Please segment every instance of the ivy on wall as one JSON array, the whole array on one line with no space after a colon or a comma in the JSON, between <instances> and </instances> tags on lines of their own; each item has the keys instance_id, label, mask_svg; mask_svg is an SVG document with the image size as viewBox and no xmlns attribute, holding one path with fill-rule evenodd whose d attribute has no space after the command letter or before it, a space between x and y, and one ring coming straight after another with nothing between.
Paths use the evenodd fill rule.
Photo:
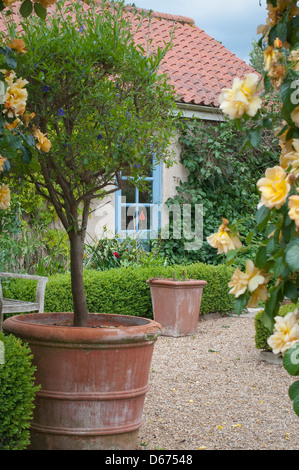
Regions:
<instances>
[{"instance_id":1,"label":"ivy on wall","mask_svg":"<svg viewBox=\"0 0 299 470\"><path fill-rule=\"evenodd\" d=\"M176 263L180 262L189 263L196 261L212 264L216 264L222 261L212 248L206 243L206 237L217 229L224 216L232 223L246 218L239 227L246 235L251 232L251 238L256 237L255 228L254 213L259 200L256 184L257 178L263 175L266 168L274 164L277 160L279 153L277 140L272 132L267 130L263 133L261 144L258 149L250 148L244 144L244 137L237 128L235 121L213 122L194 120L185 120L180 138L181 150L181 162L189 172L188 179L177 187L177 195L167 200L167 205L178 204L189 204L193 207L197 204L203 204L203 244L201 249L196 251L185 251L185 238L177 239L172 234L172 221L170 216L170 239L158 240L161 255L166 256L170 262Z\"/></svg>"}]
</instances>

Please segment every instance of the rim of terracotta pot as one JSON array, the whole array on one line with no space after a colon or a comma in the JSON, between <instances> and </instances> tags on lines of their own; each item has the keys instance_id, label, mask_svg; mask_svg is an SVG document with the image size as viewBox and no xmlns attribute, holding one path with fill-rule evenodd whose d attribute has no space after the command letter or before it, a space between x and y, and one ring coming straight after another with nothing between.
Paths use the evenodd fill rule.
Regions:
<instances>
[{"instance_id":1,"label":"rim of terracotta pot","mask_svg":"<svg viewBox=\"0 0 299 470\"><path fill-rule=\"evenodd\" d=\"M181 280L166 279L160 278L151 278L146 281L150 286L153 285L168 287L187 287L185 288L194 287L203 287L208 283L206 282L208 281L191 279Z\"/></svg>"},{"instance_id":2,"label":"rim of terracotta pot","mask_svg":"<svg viewBox=\"0 0 299 470\"><path fill-rule=\"evenodd\" d=\"M69 312L61 313L38 313L18 315L6 319L3 323L3 329L4 331L26 339L41 341L47 341L67 343L93 344L106 344L134 342L155 341L161 333L162 328L160 324L151 319L140 317L114 314L98 313L92 313L88 314L87 327L75 327L73 324L73 313Z\"/></svg>"}]
</instances>

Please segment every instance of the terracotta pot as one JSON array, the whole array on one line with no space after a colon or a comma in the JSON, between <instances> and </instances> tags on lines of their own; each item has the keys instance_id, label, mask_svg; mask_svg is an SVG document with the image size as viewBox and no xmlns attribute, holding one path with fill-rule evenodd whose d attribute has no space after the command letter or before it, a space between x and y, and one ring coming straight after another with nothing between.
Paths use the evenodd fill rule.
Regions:
<instances>
[{"instance_id":1,"label":"terracotta pot","mask_svg":"<svg viewBox=\"0 0 299 470\"><path fill-rule=\"evenodd\" d=\"M154 278L146 281L150 285L154 320L161 324L162 328L162 335L175 337L180 336L190 335L195 333L197 328L200 311L201 300L203 289L207 282L202 280L191 280L179 281L168 279L158 279Z\"/></svg>"},{"instance_id":2,"label":"terracotta pot","mask_svg":"<svg viewBox=\"0 0 299 470\"><path fill-rule=\"evenodd\" d=\"M31 426L31 450L90 450L94 449L115 450L131 450L136 448L138 430L142 423L143 404L148 387L148 379L154 344L161 331L161 325L151 320L137 317L103 314L89 314L87 328L73 327L73 313L44 313L14 316L6 320L3 325L5 333L11 333L27 342L31 349L34 357L34 364L37 368L36 375L36 383L42 385L36 397L34 414Z\"/></svg>"}]
</instances>

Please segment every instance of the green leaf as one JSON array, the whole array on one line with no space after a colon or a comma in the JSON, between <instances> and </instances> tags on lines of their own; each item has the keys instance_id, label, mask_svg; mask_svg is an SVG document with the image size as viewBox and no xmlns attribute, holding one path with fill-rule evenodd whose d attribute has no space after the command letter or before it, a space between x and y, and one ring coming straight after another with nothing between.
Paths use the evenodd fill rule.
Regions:
<instances>
[{"instance_id":1,"label":"green leaf","mask_svg":"<svg viewBox=\"0 0 299 470\"><path fill-rule=\"evenodd\" d=\"M251 147L257 148L259 147L262 137L262 127L258 127L256 128L248 129L247 132L248 137L251 145L253 146Z\"/></svg>"},{"instance_id":2,"label":"green leaf","mask_svg":"<svg viewBox=\"0 0 299 470\"><path fill-rule=\"evenodd\" d=\"M299 240L292 240L288 245L286 250L285 259L287 264L291 269L293 272L299 269Z\"/></svg>"},{"instance_id":3,"label":"green leaf","mask_svg":"<svg viewBox=\"0 0 299 470\"><path fill-rule=\"evenodd\" d=\"M259 249L257 253L255 263L256 267L260 268L260 269L264 267L267 262L267 246L263 245L259 248Z\"/></svg>"},{"instance_id":4,"label":"green leaf","mask_svg":"<svg viewBox=\"0 0 299 470\"><path fill-rule=\"evenodd\" d=\"M45 20L47 15L47 10L39 3L34 3L34 10L37 16L43 20Z\"/></svg>"},{"instance_id":5,"label":"green leaf","mask_svg":"<svg viewBox=\"0 0 299 470\"><path fill-rule=\"evenodd\" d=\"M285 261L284 257L280 257L276 259L274 265L274 274L275 278L279 277L283 272L285 268Z\"/></svg>"},{"instance_id":6,"label":"green leaf","mask_svg":"<svg viewBox=\"0 0 299 470\"><path fill-rule=\"evenodd\" d=\"M287 37L287 25L284 22L278 23L273 27L272 27L269 33L269 41L268 39L269 45L273 45L274 42L276 38L278 38L283 42L285 42Z\"/></svg>"},{"instance_id":7,"label":"green leaf","mask_svg":"<svg viewBox=\"0 0 299 470\"><path fill-rule=\"evenodd\" d=\"M250 297L248 292L246 292L234 300L233 304L234 308L234 312L238 315L241 315L243 311L246 307L249 301L249 299Z\"/></svg>"},{"instance_id":8,"label":"green leaf","mask_svg":"<svg viewBox=\"0 0 299 470\"><path fill-rule=\"evenodd\" d=\"M266 225L270 217L270 212L268 208L264 205L262 205L257 212L255 216L255 219L258 227L256 228L261 231Z\"/></svg>"},{"instance_id":9,"label":"green leaf","mask_svg":"<svg viewBox=\"0 0 299 470\"><path fill-rule=\"evenodd\" d=\"M251 230L247 236L246 239L246 243L249 244L251 243L254 233L254 230Z\"/></svg>"},{"instance_id":10,"label":"green leaf","mask_svg":"<svg viewBox=\"0 0 299 470\"><path fill-rule=\"evenodd\" d=\"M296 381L290 386L289 391L289 396L291 400L294 400L299 393L299 381Z\"/></svg>"},{"instance_id":11,"label":"green leaf","mask_svg":"<svg viewBox=\"0 0 299 470\"><path fill-rule=\"evenodd\" d=\"M15 69L17 66L17 61L15 57L6 55L5 60L5 61L8 66L9 67L13 69Z\"/></svg>"},{"instance_id":12,"label":"green leaf","mask_svg":"<svg viewBox=\"0 0 299 470\"><path fill-rule=\"evenodd\" d=\"M296 299L297 297L297 287L294 283L289 280L287 280L284 285L284 295L290 299Z\"/></svg>"},{"instance_id":13,"label":"green leaf","mask_svg":"<svg viewBox=\"0 0 299 470\"><path fill-rule=\"evenodd\" d=\"M264 311L262 315L262 321L265 326L270 330L272 331L274 327L274 322L275 324L274 318L277 314L280 306L280 302L283 300L282 283L280 283L270 294L268 299L265 305L265 307Z\"/></svg>"},{"instance_id":14,"label":"green leaf","mask_svg":"<svg viewBox=\"0 0 299 470\"><path fill-rule=\"evenodd\" d=\"M298 376L299 374L299 344L297 344L297 345L291 348L284 353L283 360L283 365L289 374L293 376Z\"/></svg>"},{"instance_id":15,"label":"green leaf","mask_svg":"<svg viewBox=\"0 0 299 470\"><path fill-rule=\"evenodd\" d=\"M21 15L24 17L28 17L32 12L33 10L33 6L31 0L24 0L24 1L21 5L20 10L19 10Z\"/></svg>"},{"instance_id":16,"label":"green leaf","mask_svg":"<svg viewBox=\"0 0 299 470\"><path fill-rule=\"evenodd\" d=\"M30 150L23 146L21 148L22 153L21 158L23 162L29 164L32 158L32 154Z\"/></svg>"},{"instance_id":17,"label":"green leaf","mask_svg":"<svg viewBox=\"0 0 299 470\"><path fill-rule=\"evenodd\" d=\"M297 416L299 416L299 381L295 381L289 388L289 396L292 401L293 399L293 408Z\"/></svg>"}]
</instances>

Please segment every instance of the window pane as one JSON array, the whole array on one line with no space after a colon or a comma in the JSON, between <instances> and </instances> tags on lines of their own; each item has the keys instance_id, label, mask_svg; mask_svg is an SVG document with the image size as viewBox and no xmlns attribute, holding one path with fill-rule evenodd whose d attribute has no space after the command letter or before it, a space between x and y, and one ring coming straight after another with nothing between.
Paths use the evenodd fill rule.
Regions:
<instances>
[{"instance_id":1,"label":"window pane","mask_svg":"<svg viewBox=\"0 0 299 470\"><path fill-rule=\"evenodd\" d=\"M130 207L122 206L121 211L121 230L135 230L136 228L135 209L135 207Z\"/></svg>"},{"instance_id":2,"label":"window pane","mask_svg":"<svg viewBox=\"0 0 299 470\"><path fill-rule=\"evenodd\" d=\"M136 190L134 184L131 183L130 180L124 180L124 178L121 182L121 186L122 196L126 198L126 203L135 203L136 201Z\"/></svg>"},{"instance_id":3,"label":"window pane","mask_svg":"<svg viewBox=\"0 0 299 470\"><path fill-rule=\"evenodd\" d=\"M145 186L141 189L139 191L139 202L142 203L153 203L153 182L151 181L147 181Z\"/></svg>"},{"instance_id":4,"label":"window pane","mask_svg":"<svg viewBox=\"0 0 299 470\"><path fill-rule=\"evenodd\" d=\"M149 230L151 227L151 214L150 207L141 207L143 208L139 208L139 225L138 229L141 230Z\"/></svg>"}]
</instances>

